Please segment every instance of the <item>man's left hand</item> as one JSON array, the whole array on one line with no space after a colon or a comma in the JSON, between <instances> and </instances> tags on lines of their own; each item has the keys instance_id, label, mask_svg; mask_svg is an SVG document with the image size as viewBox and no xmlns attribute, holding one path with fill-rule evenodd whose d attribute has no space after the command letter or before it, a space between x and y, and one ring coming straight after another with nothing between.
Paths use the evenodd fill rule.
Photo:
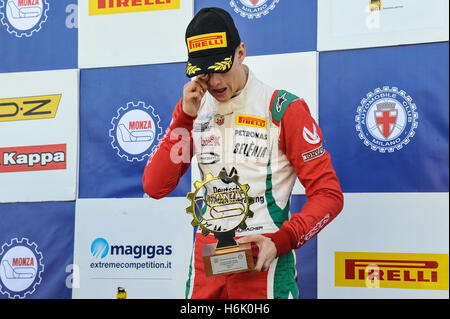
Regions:
<instances>
[{"instance_id":1,"label":"man's left hand","mask_svg":"<svg viewBox=\"0 0 450 319\"><path fill-rule=\"evenodd\" d=\"M273 241L269 238L262 235L250 235L237 239L238 244L249 243L254 242L259 248L259 252L257 258L256 264L254 270L259 272L262 271L268 271L269 267L272 262L276 257L277 253L277 249Z\"/></svg>"}]
</instances>

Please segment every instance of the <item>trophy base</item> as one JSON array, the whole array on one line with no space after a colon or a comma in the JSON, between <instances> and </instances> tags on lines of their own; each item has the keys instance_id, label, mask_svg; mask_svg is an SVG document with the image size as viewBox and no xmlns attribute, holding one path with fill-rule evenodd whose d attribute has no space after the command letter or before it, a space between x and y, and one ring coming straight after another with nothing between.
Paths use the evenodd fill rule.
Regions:
<instances>
[{"instance_id":1,"label":"trophy base","mask_svg":"<svg viewBox=\"0 0 450 319\"><path fill-rule=\"evenodd\" d=\"M217 249L216 246L218 243L203 245L203 258L206 277L250 271L255 268L252 253L251 244L247 243L229 247Z\"/></svg>"}]
</instances>

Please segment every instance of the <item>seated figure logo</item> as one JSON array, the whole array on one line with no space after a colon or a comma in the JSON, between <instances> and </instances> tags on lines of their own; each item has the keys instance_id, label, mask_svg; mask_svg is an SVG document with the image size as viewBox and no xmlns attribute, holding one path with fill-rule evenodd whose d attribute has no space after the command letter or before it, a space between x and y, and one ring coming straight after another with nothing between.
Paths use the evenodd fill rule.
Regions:
<instances>
[{"instance_id":1,"label":"seated figure logo","mask_svg":"<svg viewBox=\"0 0 450 319\"><path fill-rule=\"evenodd\" d=\"M41 275L44 270L43 259L42 253L38 251L36 243L32 243L26 238L22 238L19 240L15 238L9 243L4 243L0 248L0 293L7 295L10 298L25 298L27 294L33 294L36 288L36 286L40 284L42 279Z\"/></svg>"},{"instance_id":2,"label":"seated figure logo","mask_svg":"<svg viewBox=\"0 0 450 319\"><path fill-rule=\"evenodd\" d=\"M111 120L112 127L108 133L112 140L111 145L117 152L120 157L125 158L129 161L142 161L151 154L156 147L162 134L162 129L160 125L160 117L155 112L154 108L150 105L146 106L144 102L140 101L136 104L132 102L127 103L126 107L120 107L117 112L117 116Z\"/></svg>"},{"instance_id":3,"label":"seated figure logo","mask_svg":"<svg viewBox=\"0 0 450 319\"><path fill-rule=\"evenodd\" d=\"M403 91L395 87L383 87L383 89L377 88L374 92L370 92L361 100L361 104L357 109L357 114L355 118L356 124L356 128L359 138L363 141L366 146L370 146L371 150L383 153L387 152L390 153L402 149L404 145L408 144L415 133L415 130L418 126L418 115L416 106L413 102L412 98Z\"/></svg>"},{"instance_id":4,"label":"seated figure logo","mask_svg":"<svg viewBox=\"0 0 450 319\"><path fill-rule=\"evenodd\" d=\"M49 9L49 4L48 0L0 0L0 21L2 25L6 26L8 32L18 37L24 36L28 37L32 36L33 32L37 32L41 29L42 25L47 19L47 13Z\"/></svg>"}]
</instances>

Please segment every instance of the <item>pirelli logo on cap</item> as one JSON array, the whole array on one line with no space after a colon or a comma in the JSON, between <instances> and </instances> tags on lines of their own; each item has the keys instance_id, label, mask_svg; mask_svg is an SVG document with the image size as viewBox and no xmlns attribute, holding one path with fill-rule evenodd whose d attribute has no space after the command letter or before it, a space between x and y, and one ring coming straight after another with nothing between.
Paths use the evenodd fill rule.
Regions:
<instances>
[{"instance_id":1,"label":"pirelli logo on cap","mask_svg":"<svg viewBox=\"0 0 450 319\"><path fill-rule=\"evenodd\" d=\"M217 33L210 33L191 37L187 38L187 42L188 48L189 53L203 50L216 48L227 47L227 40L225 32L221 32Z\"/></svg>"},{"instance_id":2,"label":"pirelli logo on cap","mask_svg":"<svg viewBox=\"0 0 450 319\"><path fill-rule=\"evenodd\" d=\"M262 128L267 129L267 119L258 117L257 116L245 115L237 114L236 119L236 125L251 126L251 127Z\"/></svg>"},{"instance_id":3,"label":"pirelli logo on cap","mask_svg":"<svg viewBox=\"0 0 450 319\"><path fill-rule=\"evenodd\" d=\"M46 119L55 117L61 98L61 94L56 95L23 97L0 99L0 122L11 121L16 121L36 119Z\"/></svg>"},{"instance_id":4,"label":"pirelli logo on cap","mask_svg":"<svg viewBox=\"0 0 450 319\"><path fill-rule=\"evenodd\" d=\"M165 10L180 9L180 0L89 0L89 15L102 15L115 14L137 12L154 11Z\"/></svg>"},{"instance_id":5,"label":"pirelli logo on cap","mask_svg":"<svg viewBox=\"0 0 450 319\"><path fill-rule=\"evenodd\" d=\"M427 254L405 253L378 253L356 252L335 252L335 286L354 287L383 288L421 289L440 290L449 290L449 254Z\"/></svg>"}]
</instances>

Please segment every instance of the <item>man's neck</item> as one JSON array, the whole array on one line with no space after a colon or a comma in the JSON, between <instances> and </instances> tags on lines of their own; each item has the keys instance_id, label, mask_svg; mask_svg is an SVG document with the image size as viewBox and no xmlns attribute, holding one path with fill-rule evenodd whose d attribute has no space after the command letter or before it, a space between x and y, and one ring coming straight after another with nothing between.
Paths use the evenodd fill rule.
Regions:
<instances>
[{"instance_id":1,"label":"man's neck","mask_svg":"<svg viewBox=\"0 0 450 319\"><path fill-rule=\"evenodd\" d=\"M233 98L239 95L242 91L246 85L246 84L248 80L249 68L245 65L243 63L242 67L242 71L243 71L241 84L238 90L233 94L232 98Z\"/></svg>"}]
</instances>

